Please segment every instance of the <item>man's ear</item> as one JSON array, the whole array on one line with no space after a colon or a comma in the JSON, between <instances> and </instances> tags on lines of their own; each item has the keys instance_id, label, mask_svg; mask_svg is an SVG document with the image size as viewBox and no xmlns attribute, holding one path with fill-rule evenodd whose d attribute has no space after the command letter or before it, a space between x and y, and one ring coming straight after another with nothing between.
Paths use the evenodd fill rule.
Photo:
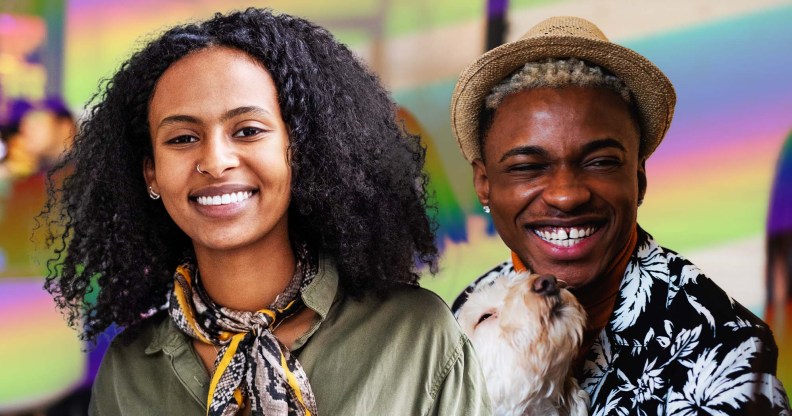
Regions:
<instances>
[{"instance_id":1,"label":"man's ear","mask_svg":"<svg viewBox=\"0 0 792 416\"><path fill-rule=\"evenodd\" d=\"M472 162L473 172L473 181L475 190L479 200L484 207L489 205L489 181L485 165L482 159L476 159Z\"/></svg>"},{"instance_id":2,"label":"man's ear","mask_svg":"<svg viewBox=\"0 0 792 416\"><path fill-rule=\"evenodd\" d=\"M156 181L155 166L153 159L149 157L145 157L143 163L143 173L146 184L157 192L159 191Z\"/></svg>"},{"instance_id":3,"label":"man's ear","mask_svg":"<svg viewBox=\"0 0 792 416\"><path fill-rule=\"evenodd\" d=\"M640 206L644 199L647 188L647 181L645 165L646 159L640 160L637 172L638 178L638 205Z\"/></svg>"}]
</instances>

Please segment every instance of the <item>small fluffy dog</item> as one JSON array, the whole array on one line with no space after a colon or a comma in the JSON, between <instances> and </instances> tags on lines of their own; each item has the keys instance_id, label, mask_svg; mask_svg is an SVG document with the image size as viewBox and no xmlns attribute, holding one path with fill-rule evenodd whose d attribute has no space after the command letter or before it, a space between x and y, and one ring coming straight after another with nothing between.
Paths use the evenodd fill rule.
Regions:
<instances>
[{"instance_id":1,"label":"small fluffy dog","mask_svg":"<svg viewBox=\"0 0 792 416\"><path fill-rule=\"evenodd\" d=\"M586 319L585 311L574 296L554 276L523 273L512 277L499 276L492 285L483 287L469 295L467 302L461 308L458 319L463 330L471 340L479 358L496 415L503 416L546 415L588 415L589 395L580 388L571 371L571 364L579 350Z\"/></svg>"}]
</instances>

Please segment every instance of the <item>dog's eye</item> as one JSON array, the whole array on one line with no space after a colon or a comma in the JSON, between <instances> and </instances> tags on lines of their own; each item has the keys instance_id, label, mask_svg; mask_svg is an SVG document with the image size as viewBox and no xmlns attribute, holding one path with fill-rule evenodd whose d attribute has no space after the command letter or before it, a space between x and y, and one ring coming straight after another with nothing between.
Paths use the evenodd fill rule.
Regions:
<instances>
[{"instance_id":1,"label":"dog's eye","mask_svg":"<svg viewBox=\"0 0 792 416\"><path fill-rule=\"evenodd\" d=\"M494 314L490 313L488 313L483 315L479 318L479 319L476 325L480 324L481 323L492 316Z\"/></svg>"}]
</instances>

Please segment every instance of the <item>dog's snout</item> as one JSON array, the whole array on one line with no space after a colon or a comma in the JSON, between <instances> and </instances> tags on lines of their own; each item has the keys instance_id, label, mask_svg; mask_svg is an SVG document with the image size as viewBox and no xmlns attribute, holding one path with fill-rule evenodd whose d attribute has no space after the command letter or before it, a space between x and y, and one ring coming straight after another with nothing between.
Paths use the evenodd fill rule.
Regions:
<instances>
[{"instance_id":1,"label":"dog's snout","mask_svg":"<svg viewBox=\"0 0 792 416\"><path fill-rule=\"evenodd\" d=\"M557 279L551 275L541 275L534 280L532 287L533 291L538 294L548 296L557 294L559 290Z\"/></svg>"}]
</instances>

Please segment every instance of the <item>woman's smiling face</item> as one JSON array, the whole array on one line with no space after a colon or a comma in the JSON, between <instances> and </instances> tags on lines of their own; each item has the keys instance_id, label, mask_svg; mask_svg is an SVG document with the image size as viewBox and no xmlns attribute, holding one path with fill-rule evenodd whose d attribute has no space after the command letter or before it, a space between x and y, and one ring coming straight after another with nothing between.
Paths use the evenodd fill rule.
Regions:
<instances>
[{"instance_id":1,"label":"woman's smiling face","mask_svg":"<svg viewBox=\"0 0 792 416\"><path fill-rule=\"evenodd\" d=\"M146 162L144 172L147 184L162 197L162 201L171 218L192 240L196 251L231 250L243 249L252 245L288 242L287 212L290 198L291 172L288 155L289 143L288 129L281 116L276 87L267 70L244 52L224 47L211 47L193 53L179 60L166 70L158 81L149 105L148 119L153 149L153 159Z\"/></svg>"}]
</instances>

